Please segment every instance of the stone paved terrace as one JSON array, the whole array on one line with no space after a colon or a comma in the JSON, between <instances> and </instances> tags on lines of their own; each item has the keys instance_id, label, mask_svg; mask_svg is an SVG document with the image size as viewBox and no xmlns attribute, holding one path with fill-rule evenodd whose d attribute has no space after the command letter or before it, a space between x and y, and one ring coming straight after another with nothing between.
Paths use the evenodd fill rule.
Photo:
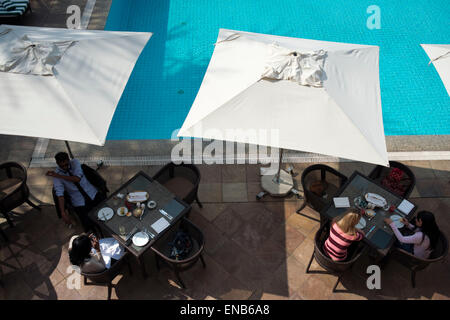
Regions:
<instances>
[{"instance_id":1,"label":"stone paved terrace","mask_svg":"<svg viewBox=\"0 0 450 320\"><path fill-rule=\"evenodd\" d=\"M393 260L388 262L382 272L382 290L371 291L366 288L366 266L371 263L367 256L363 257L344 278L338 289L343 292L331 293L336 276L323 274L306 274L305 270L313 249L313 238L319 224L295 213L301 201L294 197L278 199L267 196L259 203L254 197L260 190L257 165L201 165L202 180L200 186L199 196L205 207L201 209L194 205L190 219L201 228L206 238L205 259L208 268L202 269L200 262L192 269L181 274L188 289L178 287L170 270L165 268L158 272L155 267L153 253L146 254L145 259L149 273L148 279L144 280L135 262L132 276L126 270L114 280L113 299L450 299L450 265L448 256L443 262L432 265L417 274L417 288L411 288L408 270ZM14 211L13 218L17 226L11 229L3 219L1 225L10 239L10 243L1 242L0 255L1 278L4 284L0 289L0 299L106 299L107 287L82 285L79 290L67 290L68 242L71 236L80 232L80 228L68 229L56 216L51 196L51 181L43 175L48 168L29 168L28 181L32 194L41 202L43 210L39 212L25 205ZM430 210L435 213L441 229L448 237L450 229L450 161L415 161L406 163L415 173L417 180L416 187L411 196L413 201L422 209ZM113 166L100 168L101 173L107 180L112 191L141 169L152 176L160 166L130 167ZM361 163L327 163L348 176L356 169L368 175L373 166ZM294 164L297 183L303 169L310 164ZM304 213L318 215L306 206ZM320 270L319 266L314 262L312 268Z\"/></svg>"}]
</instances>

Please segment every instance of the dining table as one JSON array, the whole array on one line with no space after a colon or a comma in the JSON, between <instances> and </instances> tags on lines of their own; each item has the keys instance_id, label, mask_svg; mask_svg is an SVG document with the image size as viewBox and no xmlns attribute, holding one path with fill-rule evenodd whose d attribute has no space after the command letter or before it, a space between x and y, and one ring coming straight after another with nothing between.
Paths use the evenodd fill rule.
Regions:
<instances>
[{"instance_id":1,"label":"dining table","mask_svg":"<svg viewBox=\"0 0 450 320\"><path fill-rule=\"evenodd\" d=\"M334 196L323 209L320 213L328 220L332 220L338 218L342 215L351 207L359 209L363 214L361 219L357 226L365 234L363 241L372 248L375 253L376 260L381 259L387 255L395 243L396 237L391 227L385 223L385 218L391 218L397 222L400 232L404 233L408 232L399 219L404 217L409 221L413 220L417 207L407 199L403 198L389 189L359 172L355 171L346 182L342 185ZM387 202L383 207L379 206L368 208L367 194L374 194L379 196ZM347 202L349 205L342 205L342 201Z\"/></svg>"},{"instance_id":2,"label":"dining table","mask_svg":"<svg viewBox=\"0 0 450 320\"><path fill-rule=\"evenodd\" d=\"M113 237L130 253L137 259L145 279L147 275L144 260L144 254L159 241L166 241L168 237L177 227L180 221L190 210L190 205L178 198L165 187L141 170L129 180L111 194L88 213L89 218L100 228L102 234Z\"/></svg>"}]
</instances>

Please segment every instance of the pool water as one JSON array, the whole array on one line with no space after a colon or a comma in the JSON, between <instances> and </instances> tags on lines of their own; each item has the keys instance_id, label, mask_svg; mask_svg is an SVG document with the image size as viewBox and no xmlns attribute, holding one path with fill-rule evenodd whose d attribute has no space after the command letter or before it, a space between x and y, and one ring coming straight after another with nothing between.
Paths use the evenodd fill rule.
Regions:
<instances>
[{"instance_id":1,"label":"pool water","mask_svg":"<svg viewBox=\"0 0 450 320\"><path fill-rule=\"evenodd\" d=\"M440 78L433 65L428 65L429 59L419 44L450 43L450 6L448 0L417 0L403 1L381 0L374 1L356 0L337 1L333 0L216 0L113 0L105 29L121 31L142 31L154 33L139 59L118 105L107 136L108 140L139 139L169 139L174 130L180 128L195 98L212 55L219 28L329 41L374 45L380 46L380 79L385 135L425 135L450 134L450 99ZM371 30L366 26L367 20L373 13L367 13L367 8L375 3L380 8L381 28Z\"/></svg>"}]
</instances>

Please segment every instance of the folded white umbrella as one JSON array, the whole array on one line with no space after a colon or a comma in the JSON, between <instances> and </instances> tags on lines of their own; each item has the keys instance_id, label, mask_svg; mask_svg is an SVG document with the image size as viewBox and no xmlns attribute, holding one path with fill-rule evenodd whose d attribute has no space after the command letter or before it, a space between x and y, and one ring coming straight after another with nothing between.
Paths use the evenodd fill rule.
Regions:
<instances>
[{"instance_id":1,"label":"folded white umbrella","mask_svg":"<svg viewBox=\"0 0 450 320\"><path fill-rule=\"evenodd\" d=\"M91 30L80 30L0 25L0 133L5 134L38 137L74 141L98 145L104 145L109 126L116 108L130 75L139 56L152 34L141 32L118 32Z\"/></svg>"},{"instance_id":2,"label":"folded white umbrella","mask_svg":"<svg viewBox=\"0 0 450 320\"><path fill-rule=\"evenodd\" d=\"M431 60L430 63L432 63L439 74L446 89L450 97L450 44L420 44L425 51Z\"/></svg>"},{"instance_id":3,"label":"folded white umbrella","mask_svg":"<svg viewBox=\"0 0 450 320\"><path fill-rule=\"evenodd\" d=\"M340 43L294 38L220 29L214 52L196 98L178 136L226 140L322 154L388 166L388 160L383 125L379 79L379 48L374 46ZM263 142L257 135L247 134L249 129L255 132L278 130L278 138ZM231 136L226 132L235 132Z\"/></svg>"}]
</instances>

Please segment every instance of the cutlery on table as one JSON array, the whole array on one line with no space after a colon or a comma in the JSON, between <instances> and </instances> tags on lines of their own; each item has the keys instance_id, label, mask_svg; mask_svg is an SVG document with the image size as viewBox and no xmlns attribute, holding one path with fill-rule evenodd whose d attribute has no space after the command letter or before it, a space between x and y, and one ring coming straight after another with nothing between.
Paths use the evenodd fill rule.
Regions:
<instances>
[{"instance_id":1,"label":"cutlery on table","mask_svg":"<svg viewBox=\"0 0 450 320\"><path fill-rule=\"evenodd\" d=\"M168 218L168 219L172 220L174 218L162 209L158 210L161 211L159 212Z\"/></svg>"}]
</instances>

